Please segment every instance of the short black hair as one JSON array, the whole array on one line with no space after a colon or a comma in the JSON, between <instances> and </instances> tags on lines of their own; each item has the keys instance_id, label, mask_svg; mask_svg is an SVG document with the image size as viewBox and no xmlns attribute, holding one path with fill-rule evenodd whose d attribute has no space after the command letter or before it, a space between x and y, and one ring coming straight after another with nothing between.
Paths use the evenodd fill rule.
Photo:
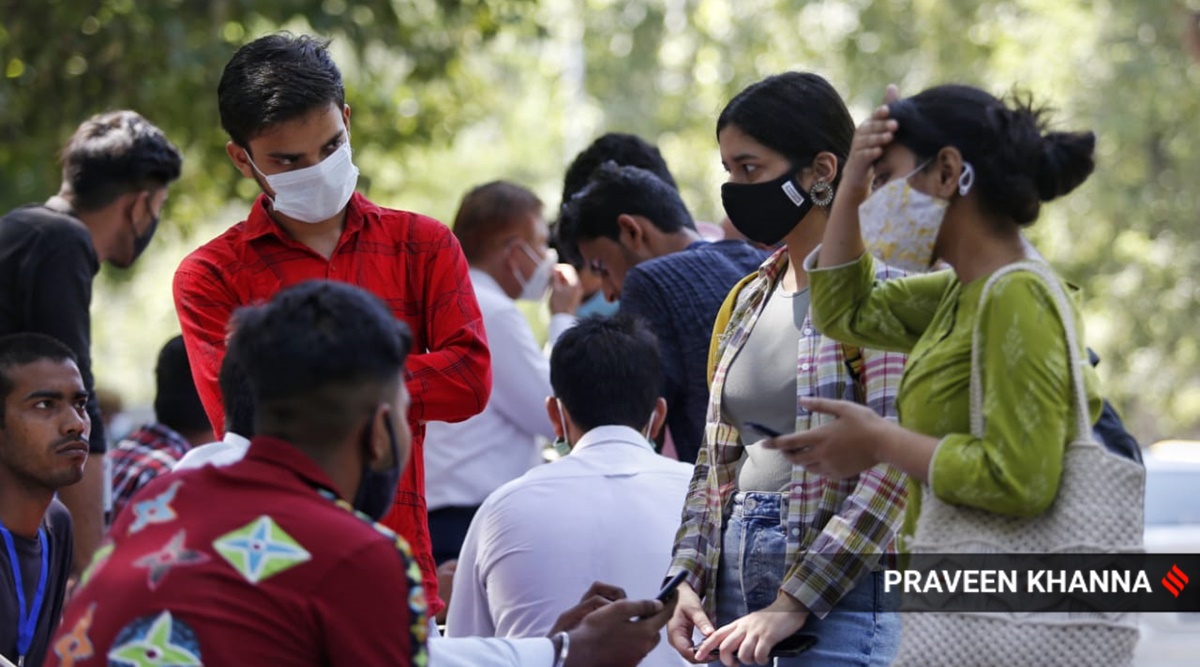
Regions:
<instances>
[{"instance_id":1,"label":"short black hair","mask_svg":"<svg viewBox=\"0 0 1200 667\"><path fill-rule=\"evenodd\" d=\"M251 140L273 125L302 117L334 103L340 110L345 104L345 94L341 73L328 52L329 40L320 40L307 35L296 37L286 31L262 37L241 47L225 67L218 86L218 102L221 124L234 143L247 149Z\"/></svg>"},{"instance_id":2,"label":"short black hair","mask_svg":"<svg viewBox=\"0 0 1200 667\"><path fill-rule=\"evenodd\" d=\"M281 291L265 305L238 310L229 347L248 378L255 407L254 434L279 436L299 446L322 449L342 441L378 403L390 401L397 389L412 341L407 325L395 319L382 300L367 291L339 281L307 281Z\"/></svg>"},{"instance_id":3,"label":"short black hair","mask_svg":"<svg viewBox=\"0 0 1200 667\"><path fill-rule=\"evenodd\" d=\"M661 359L657 340L641 320L628 314L619 314L610 318L590 317L582 320L563 334L553 348L550 361L550 381L556 397L563 403L576 425L585 431L604 425L622 425L640 430L645 427L659 397L662 380Z\"/></svg>"},{"instance_id":4,"label":"short black hair","mask_svg":"<svg viewBox=\"0 0 1200 667\"><path fill-rule=\"evenodd\" d=\"M136 112L127 109L95 115L80 125L65 146L61 154L63 187L70 194L73 207L78 211L87 212L102 209L126 193L163 188L180 177L183 157L178 149L168 141L162 131Z\"/></svg>"},{"instance_id":5,"label":"short black hair","mask_svg":"<svg viewBox=\"0 0 1200 667\"><path fill-rule=\"evenodd\" d=\"M574 194L585 187L595 172L602 164L611 161L619 165L640 167L653 173L662 181L673 189L677 189L676 182L658 148L635 135L623 133L607 133L597 138L588 148L578 154L567 169L561 202L565 204Z\"/></svg>"},{"instance_id":6,"label":"short black hair","mask_svg":"<svg viewBox=\"0 0 1200 667\"><path fill-rule=\"evenodd\" d=\"M516 227L528 215L542 213L543 202L528 188L506 181L493 181L474 188L465 195L458 209L453 226L453 232L459 241L465 258L473 265L486 259L495 248L495 243L501 235Z\"/></svg>"},{"instance_id":7,"label":"short black hair","mask_svg":"<svg viewBox=\"0 0 1200 667\"><path fill-rule=\"evenodd\" d=\"M255 403L249 380L232 350L227 350L220 369L218 379L223 405L225 430L247 438L254 436Z\"/></svg>"},{"instance_id":8,"label":"short black hair","mask_svg":"<svg viewBox=\"0 0 1200 667\"><path fill-rule=\"evenodd\" d=\"M718 118L716 132L718 139L722 130L732 124L756 141L789 159L796 168L802 168L820 152L830 152L838 158L838 171L831 185L836 189L849 154L855 126L842 98L828 81L813 72L785 72L764 79L742 90L728 103Z\"/></svg>"},{"instance_id":9,"label":"short black hair","mask_svg":"<svg viewBox=\"0 0 1200 667\"><path fill-rule=\"evenodd\" d=\"M631 166L620 166L611 161L602 165L594 174L588 185L575 194L563 207L556 230L558 249L573 261L578 262L578 246L580 242L603 238L618 239L621 231L616 219L621 215L638 215L646 218L658 229L667 233L677 232L685 228L695 230L695 224L689 211L676 190L645 169Z\"/></svg>"},{"instance_id":10,"label":"short black hair","mask_svg":"<svg viewBox=\"0 0 1200 667\"><path fill-rule=\"evenodd\" d=\"M196 388L187 353L182 336L176 336L168 341L160 351L155 368L156 392L154 403L155 418L160 423L181 434L192 434L207 431L211 426Z\"/></svg>"},{"instance_id":11,"label":"short black hair","mask_svg":"<svg viewBox=\"0 0 1200 667\"><path fill-rule=\"evenodd\" d=\"M1041 203L1068 193L1087 179L1094 169L1095 134L1088 132L1046 132L1044 123L1045 109L1035 108L1030 98L1014 95L1008 103L978 88L964 85L941 85L889 104L889 116L898 123L894 141L912 150L920 162L933 158L943 147L954 146L975 171L974 187L978 192L982 208L994 218L1010 220L1020 226L1032 224L1038 217Z\"/></svg>"},{"instance_id":12,"label":"short black hair","mask_svg":"<svg viewBox=\"0 0 1200 667\"><path fill-rule=\"evenodd\" d=\"M0 428L4 423L7 397L16 387L8 372L12 369L44 360L55 362L69 361L77 363L77 357L70 348L55 338L37 333L24 332L0 336Z\"/></svg>"}]
</instances>

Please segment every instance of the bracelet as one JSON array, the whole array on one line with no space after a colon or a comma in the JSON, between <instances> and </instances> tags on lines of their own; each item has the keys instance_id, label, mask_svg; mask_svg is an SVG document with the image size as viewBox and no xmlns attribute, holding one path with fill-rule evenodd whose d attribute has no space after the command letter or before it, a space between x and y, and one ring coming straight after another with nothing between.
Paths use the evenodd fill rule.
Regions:
<instances>
[{"instance_id":1,"label":"bracelet","mask_svg":"<svg viewBox=\"0 0 1200 667\"><path fill-rule=\"evenodd\" d=\"M554 643L558 645L558 653L553 663L552 667L564 667L569 654L569 646L570 642L568 632L561 631L552 638Z\"/></svg>"}]
</instances>

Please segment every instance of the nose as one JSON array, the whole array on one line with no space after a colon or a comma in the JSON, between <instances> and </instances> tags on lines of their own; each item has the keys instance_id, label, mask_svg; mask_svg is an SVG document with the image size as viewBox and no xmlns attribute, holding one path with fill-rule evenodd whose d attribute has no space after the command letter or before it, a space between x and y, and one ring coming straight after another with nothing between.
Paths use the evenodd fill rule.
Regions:
<instances>
[{"instance_id":1,"label":"nose","mask_svg":"<svg viewBox=\"0 0 1200 667\"><path fill-rule=\"evenodd\" d=\"M90 418L86 410L81 410L71 409L67 411L68 415L64 421L62 427L62 432L66 435L73 435L85 438L89 437L91 424Z\"/></svg>"}]
</instances>

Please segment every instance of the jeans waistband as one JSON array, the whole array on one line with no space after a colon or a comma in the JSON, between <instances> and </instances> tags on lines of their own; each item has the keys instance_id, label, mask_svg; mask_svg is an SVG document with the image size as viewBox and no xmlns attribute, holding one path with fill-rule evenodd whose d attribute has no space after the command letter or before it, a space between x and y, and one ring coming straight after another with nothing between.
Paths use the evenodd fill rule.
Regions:
<instances>
[{"instance_id":1,"label":"jeans waistband","mask_svg":"<svg viewBox=\"0 0 1200 667\"><path fill-rule=\"evenodd\" d=\"M752 491L750 492L739 492L734 495L731 515L745 518L784 520L787 506L787 498L785 494L780 492L764 492Z\"/></svg>"}]
</instances>

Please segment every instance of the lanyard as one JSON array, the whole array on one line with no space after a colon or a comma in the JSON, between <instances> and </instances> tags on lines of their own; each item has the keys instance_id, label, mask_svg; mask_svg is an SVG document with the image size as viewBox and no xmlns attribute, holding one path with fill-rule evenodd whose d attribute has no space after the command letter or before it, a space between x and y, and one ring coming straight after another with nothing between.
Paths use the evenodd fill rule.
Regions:
<instances>
[{"instance_id":1,"label":"lanyard","mask_svg":"<svg viewBox=\"0 0 1200 667\"><path fill-rule=\"evenodd\" d=\"M32 605L27 610L21 569L13 538L9 530L0 523L0 532L3 536L7 551L19 605L17 653L18 657L17 666L23 667L25 656L31 645L43 603L48 573L48 546L44 530L39 530L38 535L41 552L41 570Z\"/></svg>"}]
</instances>

